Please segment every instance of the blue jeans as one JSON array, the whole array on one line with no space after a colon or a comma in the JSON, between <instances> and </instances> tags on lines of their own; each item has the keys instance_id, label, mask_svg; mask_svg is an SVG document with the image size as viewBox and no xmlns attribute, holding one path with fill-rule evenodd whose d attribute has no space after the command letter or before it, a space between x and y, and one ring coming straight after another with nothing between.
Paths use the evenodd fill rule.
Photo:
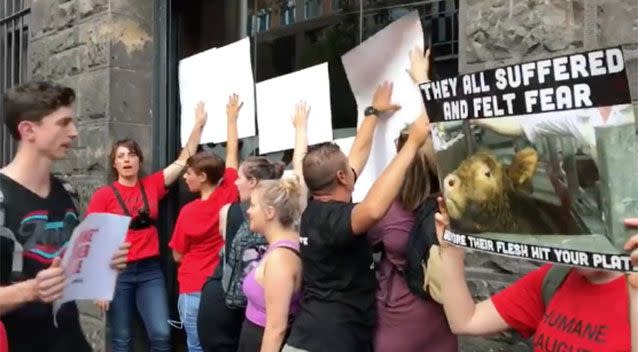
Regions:
<instances>
[{"instance_id":1,"label":"blue jeans","mask_svg":"<svg viewBox=\"0 0 638 352\"><path fill-rule=\"evenodd\" d=\"M135 317L135 308L139 312L149 338L150 352L167 352L171 350L170 337L170 327L168 323L169 316L164 277L160 267L159 260L152 258L128 263L127 267L118 277L113 300L110 305L108 316L111 327L112 337L112 352L128 352L132 350L133 344L132 322Z\"/></svg>"},{"instance_id":2,"label":"blue jeans","mask_svg":"<svg viewBox=\"0 0 638 352\"><path fill-rule=\"evenodd\" d=\"M186 332L188 351L191 352L202 352L203 350L200 344L197 326L198 314L201 292L194 293L180 294L178 300L178 308L180 319Z\"/></svg>"}]
</instances>

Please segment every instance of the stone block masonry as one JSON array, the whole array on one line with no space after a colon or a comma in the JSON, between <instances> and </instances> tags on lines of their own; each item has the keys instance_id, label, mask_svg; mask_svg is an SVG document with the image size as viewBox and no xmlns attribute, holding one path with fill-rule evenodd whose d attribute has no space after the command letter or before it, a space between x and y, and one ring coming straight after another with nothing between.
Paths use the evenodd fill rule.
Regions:
<instances>
[{"instance_id":1,"label":"stone block masonry","mask_svg":"<svg viewBox=\"0 0 638 352\"><path fill-rule=\"evenodd\" d=\"M80 135L65 161L56 164L55 172L70 181L79 193L82 212L96 188L106 183L110 167L107 159L111 144L118 139L130 137L138 141L149 161L152 149L152 93L154 2L151 0L41 0L32 2L31 9L30 70L32 79L55 81L74 88L77 94L76 111ZM92 304L80 304L82 325L95 351L105 351L105 332L104 319Z\"/></svg>"}]
</instances>

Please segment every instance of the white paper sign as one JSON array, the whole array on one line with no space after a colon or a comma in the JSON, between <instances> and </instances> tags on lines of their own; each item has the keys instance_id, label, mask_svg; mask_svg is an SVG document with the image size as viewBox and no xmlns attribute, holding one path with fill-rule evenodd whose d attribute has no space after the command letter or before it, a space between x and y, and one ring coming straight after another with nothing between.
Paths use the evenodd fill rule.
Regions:
<instances>
[{"instance_id":1,"label":"white paper sign","mask_svg":"<svg viewBox=\"0 0 638 352\"><path fill-rule=\"evenodd\" d=\"M66 285L64 289L62 298L53 304L54 321L58 309L64 303L75 300L112 300L116 282L117 272L109 266L113 256L124 241L131 218L127 216L103 213L94 213L87 216L74 230L71 238L68 243L61 265L66 274Z\"/></svg>"},{"instance_id":2,"label":"white paper sign","mask_svg":"<svg viewBox=\"0 0 638 352\"><path fill-rule=\"evenodd\" d=\"M364 117L364 109L371 104L374 92L377 86L386 80L393 82L394 86L392 101L403 108L389 118L381 118L377 125L370 156L365 168L359 177L353 196L355 202L363 199L371 186L396 154L394 141L398 136L401 129L417 118L423 109L422 99L418 88L412 81L406 71L410 66L409 51L417 46L424 48L423 33L418 13L415 11L395 21L341 57L347 76L358 106L358 119L359 125Z\"/></svg>"},{"instance_id":3,"label":"white paper sign","mask_svg":"<svg viewBox=\"0 0 638 352\"><path fill-rule=\"evenodd\" d=\"M255 124L254 81L250 53L250 43L248 37L220 48L213 48L181 60L179 66L179 75L181 110L181 139L182 147L186 144L194 123L196 106L199 101L204 101L208 115L207 123L202 133L201 143L219 143L227 140L227 130L226 107L228 97L234 93L238 94L243 104L238 120L238 138L245 138L255 135Z\"/></svg>"},{"instance_id":4,"label":"white paper sign","mask_svg":"<svg viewBox=\"0 0 638 352\"><path fill-rule=\"evenodd\" d=\"M311 145L331 141L332 137L331 102L328 69L328 64L324 63L309 68L261 82L256 84L257 98L257 120L259 132L259 150L261 154L294 148L295 132L291 119L294 114L295 104L301 100L305 101L311 108L307 126L308 144Z\"/></svg>"}]
</instances>

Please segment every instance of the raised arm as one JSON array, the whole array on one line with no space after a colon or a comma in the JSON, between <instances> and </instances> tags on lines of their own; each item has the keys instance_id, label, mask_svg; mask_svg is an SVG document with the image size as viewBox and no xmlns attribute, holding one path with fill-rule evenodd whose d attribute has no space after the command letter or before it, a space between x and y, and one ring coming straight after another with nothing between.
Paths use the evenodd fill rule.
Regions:
<instances>
[{"instance_id":1,"label":"raised arm","mask_svg":"<svg viewBox=\"0 0 638 352\"><path fill-rule=\"evenodd\" d=\"M638 273L627 274L628 288L629 292L630 314L631 348L631 352L638 352ZM625 248L630 253L633 265L638 267L638 234L636 234L626 243ZM625 219L625 226L632 228L638 228L638 218Z\"/></svg>"},{"instance_id":2,"label":"raised arm","mask_svg":"<svg viewBox=\"0 0 638 352\"><path fill-rule=\"evenodd\" d=\"M464 259L465 253L463 249L452 246L443 240L443 233L450 222L443 200L439 197L439 212L435 216L436 231L441 248L441 277L445 278L441 284L441 293L442 303L452 332L461 335L488 335L506 330L510 327L503 319L490 299L485 300L477 304L473 300L466 282L464 266Z\"/></svg>"},{"instance_id":3,"label":"raised arm","mask_svg":"<svg viewBox=\"0 0 638 352\"><path fill-rule=\"evenodd\" d=\"M176 181L183 171L186 165L188 158L196 153L198 146L200 142L203 129L206 123L207 115L204 104L203 102L199 102L195 110L195 122L193 128L186 144L180 153L176 161L169 165L163 170L164 176L164 182L167 187Z\"/></svg>"},{"instance_id":4,"label":"raised arm","mask_svg":"<svg viewBox=\"0 0 638 352\"><path fill-rule=\"evenodd\" d=\"M383 217L398 194L408 168L412 162L418 150L425 142L427 137L430 132L430 125L426 114L422 114L419 118L414 121L410 127L408 139L399 152L377 180L373 184L363 201L354 207L351 216L351 224L354 234L359 235L363 235L375 224Z\"/></svg>"},{"instance_id":5,"label":"raised arm","mask_svg":"<svg viewBox=\"0 0 638 352\"><path fill-rule=\"evenodd\" d=\"M307 102L299 102L295 108L295 113L293 117L293 123L295 130L295 145L292 162L294 174L297 175L302 191L302 197L304 201L307 197L307 189L304 178L303 171L303 160L307 152L308 147L307 130L307 122L310 111L310 106L305 103Z\"/></svg>"},{"instance_id":6,"label":"raised arm","mask_svg":"<svg viewBox=\"0 0 638 352\"><path fill-rule=\"evenodd\" d=\"M240 102L238 94L233 94L229 99L226 109L227 115L227 133L226 156L226 168L232 168L237 169L239 165L238 136L237 119L238 121L239 112L243 106L243 102Z\"/></svg>"},{"instance_id":7,"label":"raised arm","mask_svg":"<svg viewBox=\"0 0 638 352\"><path fill-rule=\"evenodd\" d=\"M299 275L300 259L293 253L287 250L285 251L277 251L271 254L265 263L264 272L264 286L266 305L266 324L262 341L261 352L279 352L284 342L286 332L288 327L290 303L296 287L296 275Z\"/></svg>"},{"instance_id":8,"label":"raised arm","mask_svg":"<svg viewBox=\"0 0 638 352\"><path fill-rule=\"evenodd\" d=\"M373 137L378 118L377 114L396 112L401 107L391 102L393 86L391 82L383 82L376 90L373 97L372 106L378 113L365 116L358 130L350 152L348 157L350 165L358 176L360 174L368 160L371 149Z\"/></svg>"}]
</instances>

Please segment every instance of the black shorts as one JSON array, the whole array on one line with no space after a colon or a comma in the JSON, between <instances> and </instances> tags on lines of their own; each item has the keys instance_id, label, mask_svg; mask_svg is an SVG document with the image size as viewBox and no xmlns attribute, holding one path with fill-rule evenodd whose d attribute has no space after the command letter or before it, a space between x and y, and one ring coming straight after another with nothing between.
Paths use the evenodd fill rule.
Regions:
<instances>
[{"instance_id":1,"label":"black shorts","mask_svg":"<svg viewBox=\"0 0 638 352\"><path fill-rule=\"evenodd\" d=\"M240 339L239 342L239 346L236 352L251 352L260 351L264 332L264 328L255 324L251 322L247 319L245 319L242 326Z\"/></svg>"}]
</instances>

